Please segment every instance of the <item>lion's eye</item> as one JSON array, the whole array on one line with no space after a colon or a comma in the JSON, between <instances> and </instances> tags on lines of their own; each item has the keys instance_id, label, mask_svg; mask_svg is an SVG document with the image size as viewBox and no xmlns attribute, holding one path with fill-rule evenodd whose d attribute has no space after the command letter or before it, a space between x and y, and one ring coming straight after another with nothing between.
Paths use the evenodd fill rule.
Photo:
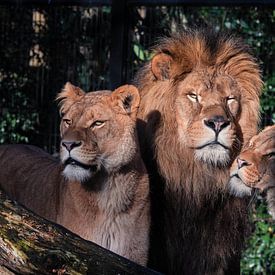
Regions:
<instances>
[{"instance_id":1,"label":"lion's eye","mask_svg":"<svg viewBox=\"0 0 275 275\"><path fill-rule=\"evenodd\" d=\"M235 101L236 98L233 96L229 96L226 98L227 104L233 103L231 102Z\"/></svg>"},{"instance_id":2,"label":"lion's eye","mask_svg":"<svg viewBox=\"0 0 275 275\"><path fill-rule=\"evenodd\" d=\"M69 127L72 123L72 120L68 119L63 119L63 124L64 122L65 127Z\"/></svg>"},{"instance_id":3,"label":"lion's eye","mask_svg":"<svg viewBox=\"0 0 275 275\"><path fill-rule=\"evenodd\" d=\"M102 121L98 120L99 121L95 121L91 124L91 128L93 128L97 127L98 128L104 126L105 122L106 121Z\"/></svg>"},{"instance_id":4,"label":"lion's eye","mask_svg":"<svg viewBox=\"0 0 275 275\"><path fill-rule=\"evenodd\" d=\"M187 96L190 100L194 102L198 102L198 98L197 94L193 93L189 93L188 95L187 93Z\"/></svg>"},{"instance_id":5,"label":"lion's eye","mask_svg":"<svg viewBox=\"0 0 275 275\"><path fill-rule=\"evenodd\" d=\"M274 159L275 157L275 152L272 152L266 155L265 156L269 159Z\"/></svg>"}]
</instances>

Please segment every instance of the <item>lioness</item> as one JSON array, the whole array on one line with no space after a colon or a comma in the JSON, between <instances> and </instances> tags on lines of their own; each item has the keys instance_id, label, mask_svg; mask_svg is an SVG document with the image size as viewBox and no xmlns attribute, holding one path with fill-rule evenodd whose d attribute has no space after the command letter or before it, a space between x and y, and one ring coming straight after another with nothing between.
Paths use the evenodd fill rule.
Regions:
<instances>
[{"instance_id":1,"label":"lioness","mask_svg":"<svg viewBox=\"0 0 275 275\"><path fill-rule=\"evenodd\" d=\"M240 197L251 196L253 188L258 189L262 191L266 191L268 205L270 213L275 220L275 125L266 127L263 131L253 137L248 145L235 160L231 168L231 175L229 183L229 187L232 194Z\"/></svg>"},{"instance_id":2,"label":"lioness","mask_svg":"<svg viewBox=\"0 0 275 275\"><path fill-rule=\"evenodd\" d=\"M147 262L149 220L149 190L147 173L140 156L135 126L137 109L140 101L138 90L133 85L126 85L117 89L112 93L108 91L101 91L85 93L79 88L67 83L62 91L57 97L60 102L60 111L62 116L60 128L61 136L61 144L60 148L61 164L48 154L33 146L15 145L0 146L0 185L11 197L45 218L58 223L84 238L90 240L131 260L143 265Z\"/></svg>"}]
</instances>

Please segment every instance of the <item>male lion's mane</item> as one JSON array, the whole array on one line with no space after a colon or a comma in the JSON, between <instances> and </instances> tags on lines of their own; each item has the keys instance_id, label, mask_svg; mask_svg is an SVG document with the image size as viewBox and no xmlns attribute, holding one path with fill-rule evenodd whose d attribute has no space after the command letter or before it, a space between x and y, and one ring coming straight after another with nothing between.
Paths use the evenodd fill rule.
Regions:
<instances>
[{"instance_id":1,"label":"male lion's mane","mask_svg":"<svg viewBox=\"0 0 275 275\"><path fill-rule=\"evenodd\" d=\"M169 64L169 68L160 65L161 74L165 76L162 80L157 80L152 71L152 63L148 62L144 67L139 70L134 80L135 85L139 88L141 96L141 104L139 110L139 128L140 142L143 149L143 156L151 177L152 201L152 215L153 219L151 253L152 266L169 273L178 274L194 274L217 273L221 270L230 270L231 261L239 258L246 234L248 230L246 201L229 196L226 190L226 184L228 179L229 167L215 167L195 160L193 150L180 144L177 130L178 126L175 117L175 104L176 94L174 90L178 82L183 80L190 72L206 68L212 73L213 77L222 72L234 79L240 89L242 98L241 115L238 122L239 144L236 148L236 155L240 150L242 144L247 142L256 132L259 118L259 96L262 84L258 65L250 54L249 48L243 44L241 40L222 34L208 30L186 30L160 40L153 50L155 55L161 53L171 56L174 62ZM164 225L162 222L164 215Z\"/></svg>"}]
</instances>

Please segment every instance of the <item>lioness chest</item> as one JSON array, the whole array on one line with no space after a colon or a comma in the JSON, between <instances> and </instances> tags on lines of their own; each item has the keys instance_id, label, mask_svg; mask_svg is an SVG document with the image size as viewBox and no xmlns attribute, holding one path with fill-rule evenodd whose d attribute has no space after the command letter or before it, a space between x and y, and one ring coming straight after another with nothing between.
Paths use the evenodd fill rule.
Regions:
<instances>
[{"instance_id":1,"label":"lioness chest","mask_svg":"<svg viewBox=\"0 0 275 275\"><path fill-rule=\"evenodd\" d=\"M65 187L63 193L63 197L60 203L60 210L57 218L57 222L86 239L94 242L110 250L115 251L120 255L119 251L125 251L125 246L128 240L135 237L136 224L141 217L145 226L144 220L147 213L144 213L144 209L147 203L144 199L144 192L148 194L148 187L144 190L145 185L141 184L137 185L133 179L133 175L130 174L123 178L118 176L114 178L109 178L104 182L99 190L86 190L79 182L68 182ZM143 196L142 200L138 199Z\"/></svg>"}]
</instances>

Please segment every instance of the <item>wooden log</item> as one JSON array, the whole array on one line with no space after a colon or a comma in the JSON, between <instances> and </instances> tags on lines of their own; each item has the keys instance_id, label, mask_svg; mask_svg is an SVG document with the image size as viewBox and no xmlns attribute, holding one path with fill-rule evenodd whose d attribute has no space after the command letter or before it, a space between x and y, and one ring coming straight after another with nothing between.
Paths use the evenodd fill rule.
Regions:
<instances>
[{"instance_id":1,"label":"wooden log","mask_svg":"<svg viewBox=\"0 0 275 275\"><path fill-rule=\"evenodd\" d=\"M11 200L0 190L0 274L68 274L72 275L83 274L158 274L159 273L141 266L103 248L91 242L85 240L74 234L63 227L48 221L27 210L19 204Z\"/></svg>"}]
</instances>

